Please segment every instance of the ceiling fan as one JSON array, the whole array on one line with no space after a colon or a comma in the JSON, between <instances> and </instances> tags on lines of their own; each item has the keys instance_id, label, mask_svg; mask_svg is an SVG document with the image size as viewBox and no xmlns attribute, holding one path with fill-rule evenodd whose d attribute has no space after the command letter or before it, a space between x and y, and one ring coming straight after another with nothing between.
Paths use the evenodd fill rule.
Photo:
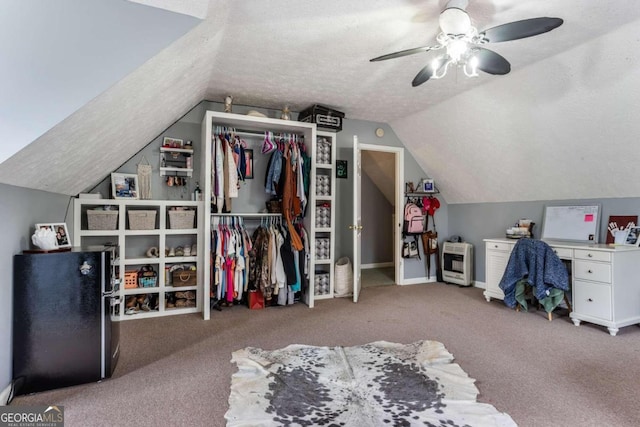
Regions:
<instances>
[{"instance_id":1,"label":"ceiling fan","mask_svg":"<svg viewBox=\"0 0 640 427\"><path fill-rule=\"evenodd\" d=\"M437 56L416 75L412 82L412 86L416 87L431 79L443 78L448 68L454 65L463 69L466 76L473 77L477 76L477 69L496 76L509 73L511 68L510 63L502 56L497 53L481 46L490 43L494 43L520 39L537 35L553 30L563 24L563 19L546 17L534 18L511 22L490 28L479 33L471 24L471 20L465 9L468 4L468 0L450 0L439 16L439 23L441 31L436 38L437 44L433 46L425 46L400 51L373 58L371 62L386 60L424 52L444 49L444 53Z\"/></svg>"}]
</instances>

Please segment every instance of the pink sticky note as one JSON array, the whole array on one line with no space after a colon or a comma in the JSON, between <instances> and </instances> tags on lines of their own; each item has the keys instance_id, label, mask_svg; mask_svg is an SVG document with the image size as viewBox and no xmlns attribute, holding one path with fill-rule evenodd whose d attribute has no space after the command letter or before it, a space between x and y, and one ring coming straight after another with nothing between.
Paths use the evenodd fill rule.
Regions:
<instances>
[{"instance_id":1,"label":"pink sticky note","mask_svg":"<svg viewBox=\"0 0 640 427\"><path fill-rule=\"evenodd\" d=\"M594 218L594 215L592 214L585 214L585 216L584 221L587 222L593 222Z\"/></svg>"}]
</instances>

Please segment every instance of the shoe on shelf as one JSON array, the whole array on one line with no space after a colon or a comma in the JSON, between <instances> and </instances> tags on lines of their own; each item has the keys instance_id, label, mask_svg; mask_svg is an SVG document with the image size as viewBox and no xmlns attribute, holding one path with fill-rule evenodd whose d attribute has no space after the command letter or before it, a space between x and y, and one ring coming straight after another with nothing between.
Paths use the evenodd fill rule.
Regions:
<instances>
[{"instance_id":1,"label":"shoe on shelf","mask_svg":"<svg viewBox=\"0 0 640 427\"><path fill-rule=\"evenodd\" d=\"M127 309L136 307L137 305L136 297L132 295L131 296L127 296L125 301L125 305Z\"/></svg>"},{"instance_id":2,"label":"shoe on shelf","mask_svg":"<svg viewBox=\"0 0 640 427\"><path fill-rule=\"evenodd\" d=\"M185 246L184 249L184 256L187 257L191 256L191 247L189 246Z\"/></svg>"},{"instance_id":3,"label":"shoe on shelf","mask_svg":"<svg viewBox=\"0 0 640 427\"><path fill-rule=\"evenodd\" d=\"M175 297L178 299L185 299L187 298L186 294L188 293L184 291L178 291L175 293Z\"/></svg>"},{"instance_id":4,"label":"shoe on shelf","mask_svg":"<svg viewBox=\"0 0 640 427\"><path fill-rule=\"evenodd\" d=\"M136 307L126 308L125 314L128 315L136 314L138 313L138 309Z\"/></svg>"},{"instance_id":5,"label":"shoe on shelf","mask_svg":"<svg viewBox=\"0 0 640 427\"><path fill-rule=\"evenodd\" d=\"M191 247L191 256L197 256L197 245L195 244L194 243Z\"/></svg>"},{"instance_id":6,"label":"shoe on shelf","mask_svg":"<svg viewBox=\"0 0 640 427\"><path fill-rule=\"evenodd\" d=\"M184 298L185 298L189 300L195 300L196 296L195 292L191 290L189 291L184 292Z\"/></svg>"},{"instance_id":7,"label":"shoe on shelf","mask_svg":"<svg viewBox=\"0 0 640 427\"><path fill-rule=\"evenodd\" d=\"M181 246L177 246L175 250L175 256L180 257L184 256L184 248Z\"/></svg>"},{"instance_id":8,"label":"shoe on shelf","mask_svg":"<svg viewBox=\"0 0 640 427\"><path fill-rule=\"evenodd\" d=\"M169 257L172 257L176 256L175 249L172 247L171 247L168 254Z\"/></svg>"},{"instance_id":9,"label":"shoe on shelf","mask_svg":"<svg viewBox=\"0 0 640 427\"><path fill-rule=\"evenodd\" d=\"M150 247L146 253L146 256L150 258L156 258L159 256L158 253L158 248L156 247Z\"/></svg>"}]
</instances>

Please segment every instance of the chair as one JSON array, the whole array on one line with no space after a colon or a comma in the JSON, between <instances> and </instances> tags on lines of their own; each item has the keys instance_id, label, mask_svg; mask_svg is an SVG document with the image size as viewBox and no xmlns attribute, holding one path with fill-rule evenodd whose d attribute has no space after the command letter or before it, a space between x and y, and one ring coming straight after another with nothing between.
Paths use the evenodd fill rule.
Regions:
<instances>
[{"instance_id":1,"label":"chair","mask_svg":"<svg viewBox=\"0 0 640 427\"><path fill-rule=\"evenodd\" d=\"M504 302L508 306L518 311L522 308L526 309L527 291L544 307L548 314L548 318L552 321L552 312L560 302L565 301L571 311L571 306L566 295L570 288L568 272L562 261L547 243L540 240L524 238L517 242L511 254L499 286L505 294Z\"/></svg>"}]
</instances>

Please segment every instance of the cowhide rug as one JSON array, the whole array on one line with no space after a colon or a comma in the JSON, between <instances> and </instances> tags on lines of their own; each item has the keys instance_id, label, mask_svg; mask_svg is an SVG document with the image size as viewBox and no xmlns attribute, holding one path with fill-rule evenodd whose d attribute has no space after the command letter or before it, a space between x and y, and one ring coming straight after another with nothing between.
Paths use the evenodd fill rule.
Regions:
<instances>
[{"instance_id":1,"label":"cowhide rug","mask_svg":"<svg viewBox=\"0 0 640 427\"><path fill-rule=\"evenodd\" d=\"M232 358L239 370L233 375L229 400L230 407L225 416L228 426L447 426L516 426L509 415L498 412L492 405L475 402L478 392L473 380L456 364L452 363L454 358L441 343L434 341L421 341L406 345L381 341L354 347L317 347L294 344L272 352L250 347L234 352Z\"/></svg>"}]
</instances>

